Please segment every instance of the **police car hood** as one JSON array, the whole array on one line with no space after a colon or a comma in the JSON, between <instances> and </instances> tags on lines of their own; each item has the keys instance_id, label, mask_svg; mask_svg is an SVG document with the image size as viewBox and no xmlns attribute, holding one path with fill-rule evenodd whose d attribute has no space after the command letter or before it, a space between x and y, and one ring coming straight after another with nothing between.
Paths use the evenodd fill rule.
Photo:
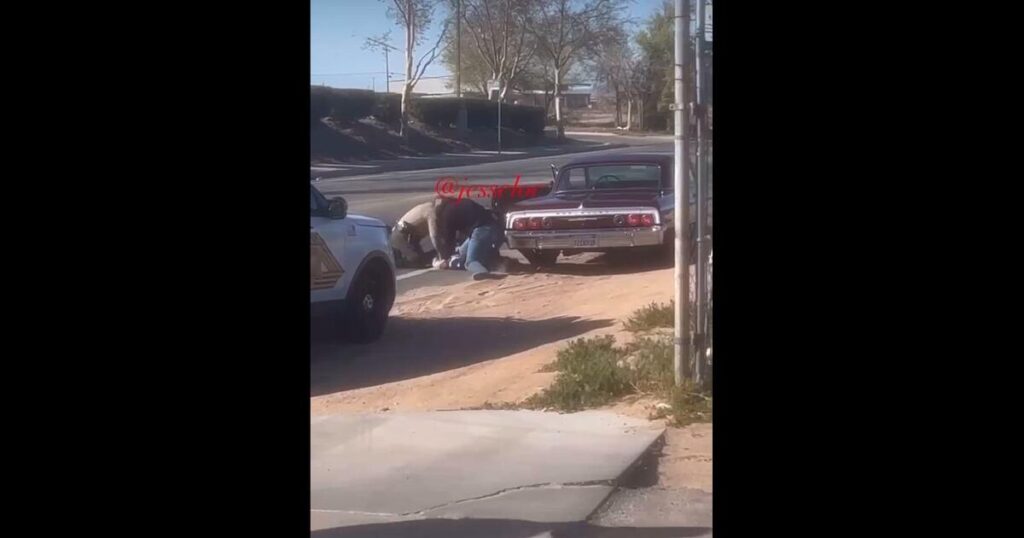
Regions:
<instances>
[{"instance_id":1,"label":"police car hood","mask_svg":"<svg viewBox=\"0 0 1024 538\"><path fill-rule=\"evenodd\" d=\"M346 220L358 225L362 226L384 228L388 227L381 220L360 215L349 214L346 218Z\"/></svg>"}]
</instances>

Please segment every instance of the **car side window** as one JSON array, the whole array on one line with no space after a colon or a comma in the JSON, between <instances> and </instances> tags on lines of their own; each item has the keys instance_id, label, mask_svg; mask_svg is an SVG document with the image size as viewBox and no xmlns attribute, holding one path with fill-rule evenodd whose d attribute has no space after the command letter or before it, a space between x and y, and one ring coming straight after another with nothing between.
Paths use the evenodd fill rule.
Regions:
<instances>
[{"instance_id":1,"label":"car side window","mask_svg":"<svg viewBox=\"0 0 1024 538\"><path fill-rule=\"evenodd\" d=\"M586 169L582 167L568 169L565 188L574 190L587 188L586 179Z\"/></svg>"}]
</instances>

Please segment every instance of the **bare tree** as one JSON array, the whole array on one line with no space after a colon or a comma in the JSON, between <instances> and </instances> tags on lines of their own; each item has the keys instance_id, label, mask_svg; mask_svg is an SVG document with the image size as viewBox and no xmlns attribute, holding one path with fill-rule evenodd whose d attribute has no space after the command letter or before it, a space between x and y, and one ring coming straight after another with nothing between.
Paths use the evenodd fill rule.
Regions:
<instances>
[{"instance_id":1,"label":"bare tree","mask_svg":"<svg viewBox=\"0 0 1024 538\"><path fill-rule=\"evenodd\" d=\"M479 57L490 70L492 80L498 80L501 88L498 99L503 101L512 82L533 55L536 47L527 30L527 16L538 2L537 0L463 0L464 9L463 18L464 24L472 38L472 42Z\"/></svg>"},{"instance_id":2,"label":"bare tree","mask_svg":"<svg viewBox=\"0 0 1024 538\"><path fill-rule=\"evenodd\" d=\"M561 91L564 77L575 62L580 60L581 54L595 47L606 34L614 31L618 25L622 0L550 0L540 3L529 12L528 23L539 51L547 62L551 64L554 77L554 100L558 139L564 139L564 130L561 106Z\"/></svg>"},{"instance_id":3,"label":"bare tree","mask_svg":"<svg viewBox=\"0 0 1024 538\"><path fill-rule=\"evenodd\" d=\"M396 23L404 28L406 33L405 50L405 80L402 91L400 133L403 137L407 136L408 105L412 90L423 75L424 71L438 56L448 30L448 22L444 24L436 43L416 61L415 68L413 63L415 48L422 43L425 32L433 20L435 8L440 2L436 0L380 0L389 3L388 14Z\"/></svg>"},{"instance_id":4,"label":"bare tree","mask_svg":"<svg viewBox=\"0 0 1024 538\"><path fill-rule=\"evenodd\" d=\"M628 93L627 89L632 51L630 50L629 37L624 29L619 28L616 32L610 33L598 44L589 70L595 80L602 82L606 88L614 93L615 101L615 124L618 128L622 122L622 97Z\"/></svg>"}]
</instances>

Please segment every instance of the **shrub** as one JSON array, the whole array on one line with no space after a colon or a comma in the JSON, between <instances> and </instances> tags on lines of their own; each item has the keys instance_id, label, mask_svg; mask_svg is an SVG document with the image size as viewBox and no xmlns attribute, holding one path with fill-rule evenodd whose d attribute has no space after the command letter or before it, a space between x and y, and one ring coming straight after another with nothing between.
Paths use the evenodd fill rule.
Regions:
<instances>
[{"instance_id":1,"label":"shrub","mask_svg":"<svg viewBox=\"0 0 1024 538\"><path fill-rule=\"evenodd\" d=\"M573 411L606 404L618 397L630 393L631 389L626 370L618 366L622 351L614 346L614 336L603 336L586 339L573 340L565 349L559 350L554 366L559 373L551 386L541 393L529 398L525 404L534 407L550 407L566 411Z\"/></svg>"},{"instance_id":2,"label":"shrub","mask_svg":"<svg viewBox=\"0 0 1024 538\"><path fill-rule=\"evenodd\" d=\"M369 116L372 112L376 99L374 93L370 90L341 89L311 86L311 121L315 121L325 116L329 116L335 121L341 123L350 123Z\"/></svg>"},{"instance_id":3,"label":"shrub","mask_svg":"<svg viewBox=\"0 0 1024 538\"><path fill-rule=\"evenodd\" d=\"M401 95L393 93L380 93L376 95L375 102L371 113L377 120L390 125L396 125L400 122L401 110Z\"/></svg>"},{"instance_id":4,"label":"shrub","mask_svg":"<svg viewBox=\"0 0 1024 538\"><path fill-rule=\"evenodd\" d=\"M310 120L312 124L318 122L323 118L330 115L329 92L325 91L325 88L311 87L310 96Z\"/></svg>"},{"instance_id":5,"label":"shrub","mask_svg":"<svg viewBox=\"0 0 1024 538\"><path fill-rule=\"evenodd\" d=\"M440 128L453 127L456 123L460 102L459 98L419 98L412 101L411 111L418 120L427 125ZM502 127L531 134L542 134L544 129L544 113L542 108L522 105L501 104ZM467 125L470 129L497 128L498 120L498 102L474 98L463 98L467 111Z\"/></svg>"},{"instance_id":6,"label":"shrub","mask_svg":"<svg viewBox=\"0 0 1024 538\"><path fill-rule=\"evenodd\" d=\"M626 350L629 355L629 375L631 385L640 392L660 392L670 389L674 384L674 347L673 340L668 337L651 338L647 337L640 337L629 345Z\"/></svg>"},{"instance_id":7,"label":"shrub","mask_svg":"<svg viewBox=\"0 0 1024 538\"><path fill-rule=\"evenodd\" d=\"M516 130L530 134L542 134L545 126L545 116L543 108L523 105L502 105L502 123L503 127Z\"/></svg>"},{"instance_id":8,"label":"shrub","mask_svg":"<svg viewBox=\"0 0 1024 538\"><path fill-rule=\"evenodd\" d=\"M674 328L674 301L671 301L667 304L652 303L641 309L635 311L631 316L624 324L625 328L631 332L638 332L645 331L657 328Z\"/></svg>"},{"instance_id":9,"label":"shrub","mask_svg":"<svg viewBox=\"0 0 1024 538\"><path fill-rule=\"evenodd\" d=\"M455 98L420 98L411 100L410 107L410 112L421 122L429 126L439 128L447 128L453 126L456 122L459 105L459 100Z\"/></svg>"}]
</instances>

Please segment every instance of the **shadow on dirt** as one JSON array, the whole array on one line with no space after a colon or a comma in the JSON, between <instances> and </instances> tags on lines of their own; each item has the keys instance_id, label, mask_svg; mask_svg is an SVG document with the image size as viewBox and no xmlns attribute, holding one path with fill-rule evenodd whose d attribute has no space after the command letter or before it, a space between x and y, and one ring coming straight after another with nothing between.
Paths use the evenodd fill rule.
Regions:
<instances>
[{"instance_id":1,"label":"shadow on dirt","mask_svg":"<svg viewBox=\"0 0 1024 538\"><path fill-rule=\"evenodd\" d=\"M555 265L537 269L520 262L517 268L522 272L534 272L578 276L601 276L650 272L673 267L671 251L641 251L629 249L621 252L596 254L585 254L569 256L561 256Z\"/></svg>"},{"instance_id":2,"label":"shadow on dirt","mask_svg":"<svg viewBox=\"0 0 1024 538\"><path fill-rule=\"evenodd\" d=\"M455 317L426 319L393 317L380 340L372 344L360 345L347 343L339 339L329 323L314 324L311 334L310 383L311 396L315 396L408 379L445 371L502 357L556 341L577 336L595 329L614 326L615 320L589 320L565 316L539 320L526 320L509 318Z\"/></svg>"}]
</instances>

